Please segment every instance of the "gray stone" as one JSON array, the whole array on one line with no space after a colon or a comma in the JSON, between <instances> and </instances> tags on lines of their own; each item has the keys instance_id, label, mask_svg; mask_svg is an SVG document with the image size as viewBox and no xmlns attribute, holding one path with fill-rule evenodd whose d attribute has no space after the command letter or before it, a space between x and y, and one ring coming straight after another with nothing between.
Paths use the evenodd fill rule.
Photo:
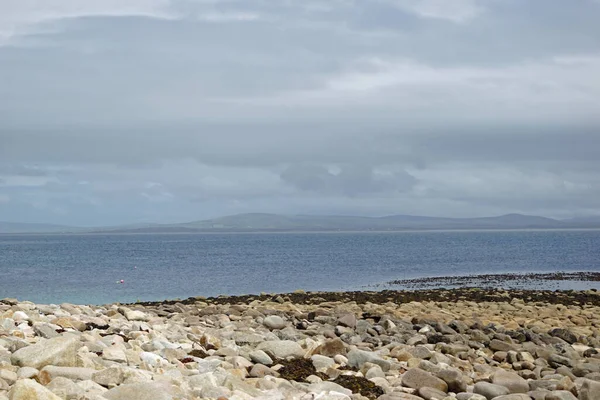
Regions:
<instances>
[{"instance_id":1,"label":"gray stone","mask_svg":"<svg viewBox=\"0 0 600 400\"><path fill-rule=\"evenodd\" d=\"M509 393L527 393L529 390L529 385L527 381L520 376L515 373L502 370L497 370L492 377L492 383L503 386L509 389Z\"/></svg>"},{"instance_id":2,"label":"gray stone","mask_svg":"<svg viewBox=\"0 0 600 400\"><path fill-rule=\"evenodd\" d=\"M100 385L108 388L112 388L122 383L125 379L123 371L121 367L117 366L112 366L105 369L94 373L91 379Z\"/></svg>"},{"instance_id":3,"label":"gray stone","mask_svg":"<svg viewBox=\"0 0 600 400\"><path fill-rule=\"evenodd\" d=\"M69 335L63 335L63 336L41 341L35 344L17 350L11 357L11 361L14 365L23 366L27 366L40 369L48 365L63 366L68 366L72 367L77 366L77 351L81 344L77 336Z\"/></svg>"},{"instance_id":4,"label":"gray stone","mask_svg":"<svg viewBox=\"0 0 600 400\"><path fill-rule=\"evenodd\" d=\"M2 379L10 385L12 385L17 381L18 377L17 373L13 372L13 371L5 369L0 369L0 379Z\"/></svg>"},{"instance_id":5,"label":"gray stone","mask_svg":"<svg viewBox=\"0 0 600 400\"><path fill-rule=\"evenodd\" d=\"M318 372L323 372L327 370L327 368L331 367L335 365L335 361L332 358L321 355L313 355L311 358L312 363L315 368Z\"/></svg>"},{"instance_id":6,"label":"gray stone","mask_svg":"<svg viewBox=\"0 0 600 400\"><path fill-rule=\"evenodd\" d=\"M364 363L368 362L379 365L383 371L388 371L390 368L390 362L382 359L378 354L361 350L355 349L350 351L347 355L348 361L348 365L360 369Z\"/></svg>"},{"instance_id":7,"label":"gray stone","mask_svg":"<svg viewBox=\"0 0 600 400\"><path fill-rule=\"evenodd\" d=\"M23 379L28 379L36 377L39 373L39 370L31 367L21 367L17 372L17 374L18 378Z\"/></svg>"},{"instance_id":8,"label":"gray stone","mask_svg":"<svg viewBox=\"0 0 600 400\"><path fill-rule=\"evenodd\" d=\"M356 316L353 314L349 313L342 316L338 319L338 323L343 326L354 329L356 327L357 321Z\"/></svg>"},{"instance_id":9,"label":"gray stone","mask_svg":"<svg viewBox=\"0 0 600 400\"><path fill-rule=\"evenodd\" d=\"M406 386L411 388L418 389L425 387L430 387L444 392L448 392L448 385L441 379L427 372L417 368L410 369L402 375L402 385Z\"/></svg>"},{"instance_id":10,"label":"gray stone","mask_svg":"<svg viewBox=\"0 0 600 400\"><path fill-rule=\"evenodd\" d=\"M489 345L489 348L494 351L503 351L505 352L512 351L516 350L516 348L513 344L503 341L496 339L492 339Z\"/></svg>"},{"instance_id":11,"label":"gray stone","mask_svg":"<svg viewBox=\"0 0 600 400\"><path fill-rule=\"evenodd\" d=\"M483 395L488 400L490 400L496 397L509 394L509 389L503 386L498 385L486 382L479 382L474 385L473 393Z\"/></svg>"},{"instance_id":12,"label":"gray stone","mask_svg":"<svg viewBox=\"0 0 600 400\"><path fill-rule=\"evenodd\" d=\"M327 381L311 384L307 387L310 392L320 393L318 392L336 392L344 394L348 396L352 395L352 391L343 387L343 386L337 384L333 382Z\"/></svg>"},{"instance_id":13,"label":"gray stone","mask_svg":"<svg viewBox=\"0 0 600 400\"><path fill-rule=\"evenodd\" d=\"M594 381L587 379L583 379L583 382L579 391L579 400L600 400L600 382Z\"/></svg>"},{"instance_id":14,"label":"gray stone","mask_svg":"<svg viewBox=\"0 0 600 400\"><path fill-rule=\"evenodd\" d=\"M557 337L565 341L570 344L577 342L577 337L574 333L567 329L561 328L556 328L549 331L548 334L554 337Z\"/></svg>"},{"instance_id":15,"label":"gray stone","mask_svg":"<svg viewBox=\"0 0 600 400\"><path fill-rule=\"evenodd\" d=\"M251 345L255 346L265 340L263 336L254 333L240 332L235 331L233 335L233 339L237 345Z\"/></svg>"},{"instance_id":16,"label":"gray stone","mask_svg":"<svg viewBox=\"0 0 600 400\"><path fill-rule=\"evenodd\" d=\"M46 387L48 389L56 395L63 399L68 400L79 400L84 394L84 390L72 381L66 378L62 377L57 377L50 382Z\"/></svg>"},{"instance_id":17,"label":"gray stone","mask_svg":"<svg viewBox=\"0 0 600 400\"><path fill-rule=\"evenodd\" d=\"M486 397L482 395L473 393L461 392L456 395L456 399L459 400L486 400Z\"/></svg>"},{"instance_id":18,"label":"gray stone","mask_svg":"<svg viewBox=\"0 0 600 400\"><path fill-rule=\"evenodd\" d=\"M514 394L502 395L494 398L493 400L531 400L531 397L526 394L520 393L518 394Z\"/></svg>"},{"instance_id":19,"label":"gray stone","mask_svg":"<svg viewBox=\"0 0 600 400\"><path fill-rule=\"evenodd\" d=\"M273 364L273 360L269 356L268 354L261 350L255 350L251 352L250 352L249 356L251 360L255 363L257 363L269 366Z\"/></svg>"},{"instance_id":20,"label":"gray stone","mask_svg":"<svg viewBox=\"0 0 600 400\"><path fill-rule=\"evenodd\" d=\"M280 375L277 372L263 364L255 364L251 369L249 373L251 377L259 378L263 378L265 376L276 376Z\"/></svg>"},{"instance_id":21,"label":"gray stone","mask_svg":"<svg viewBox=\"0 0 600 400\"><path fill-rule=\"evenodd\" d=\"M150 320L150 317L145 313L141 311L133 310L123 307L122 307L118 310L130 321L142 321L146 322Z\"/></svg>"},{"instance_id":22,"label":"gray stone","mask_svg":"<svg viewBox=\"0 0 600 400\"><path fill-rule=\"evenodd\" d=\"M293 341L283 340L271 340L260 343L257 347L257 350L262 350L268 354L268 355L277 359L295 358L299 358L303 356L304 352L301 346L297 343Z\"/></svg>"},{"instance_id":23,"label":"gray stone","mask_svg":"<svg viewBox=\"0 0 600 400\"><path fill-rule=\"evenodd\" d=\"M550 393L545 396L545 400L577 400L577 399L571 392L564 390L560 390L558 391L554 391Z\"/></svg>"},{"instance_id":24,"label":"gray stone","mask_svg":"<svg viewBox=\"0 0 600 400\"><path fill-rule=\"evenodd\" d=\"M365 372L365 377L366 379L379 378L385 378L385 374L379 365L375 365L368 369L366 373Z\"/></svg>"},{"instance_id":25,"label":"gray stone","mask_svg":"<svg viewBox=\"0 0 600 400\"><path fill-rule=\"evenodd\" d=\"M23 379L16 382L9 392L9 399L12 400L63 400L51 391L35 381L30 379Z\"/></svg>"},{"instance_id":26,"label":"gray stone","mask_svg":"<svg viewBox=\"0 0 600 400\"><path fill-rule=\"evenodd\" d=\"M418 390L419 397L420 396L426 400L442 400L446 398L447 394L447 393L437 389L429 387L423 387Z\"/></svg>"},{"instance_id":27,"label":"gray stone","mask_svg":"<svg viewBox=\"0 0 600 400\"><path fill-rule=\"evenodd\" d=\"M381 396L378 397L377 400L423 400L422 397L414 395L408 393L398 392L392 392L394 393L385 394Z\"/></svg>"},{"instance_id":28,"label":"gray stone","mask_svg":"<svg viewBox=\"0 0 600 400\"><path fill-rule=\"evenodd\" d=\"M173 400L172 390L169 385L160 383L143 383L127 384L116 387L102 394L102 396L108 400Z\"/></svg>"},{"instance_id":29,"label":"gray stone","mask_svg":"<svg viewBox=\"0 0 600 400\"><path fill-rule=\"evenodd\" d=\"M279 316L275 315L271 315L264 318L263 323L264 326L272 330L277 329L282 329L286 327L286 321L282 318Z\"/></svg>"},{"instance_id":30,"label":"gray stone","mask_svg":"<svg viewBox=\"0 0 600 400\"><path fill-rule=\"evenodd\" d=\"M437 377L443 380L447 383L449 391L456 393L465 392L467 388L467 384L465 381L461 372L457 370L451 369L443 369L436 374Z\"/></svg>"},{"instance_id":31,"label":"gray stone","mask_svg":"<svg viewBox=\"0 0 600 400\"><path fill-rule=\"evenodd\" d=\"M48 324L46 323L36 323L33 325L33 329L36 334L41 337L48 339L60 336L60 334L53 328Z\"/></svg>"}]
</instances>

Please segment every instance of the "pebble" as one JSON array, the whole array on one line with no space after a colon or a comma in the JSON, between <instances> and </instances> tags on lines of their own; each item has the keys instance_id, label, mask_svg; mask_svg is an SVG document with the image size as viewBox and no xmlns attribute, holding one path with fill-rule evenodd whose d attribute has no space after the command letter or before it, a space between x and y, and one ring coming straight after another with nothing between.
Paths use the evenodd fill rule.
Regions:
<instances>
[{"instance_id":1,"label":"pebble","mask_svg":"<svg viewBox=\"0 0 600 400\"><path fill-rule=\"evenodd\" d=\"M256 297L249 301L203 299L149 304L90 306L67 304L41 305L13 300L0 300L0 400L56 400L161 400L202 398L240 400L253 399L445 400L600 400L600 308L597 304L571 303L567 306L511 300L510 291L493 301L414 302L394 304L392 294L388 303L343 301L317 300L319 294L296 294L312 297L314 304L292 303L289 295Z\"/></svg>"}]
</instances>

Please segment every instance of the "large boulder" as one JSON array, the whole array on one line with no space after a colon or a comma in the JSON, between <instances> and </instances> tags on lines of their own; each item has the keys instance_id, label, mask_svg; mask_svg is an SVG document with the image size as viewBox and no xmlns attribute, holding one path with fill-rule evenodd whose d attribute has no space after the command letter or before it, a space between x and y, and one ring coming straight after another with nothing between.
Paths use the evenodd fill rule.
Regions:
<instances>
[{"instance_id":1,"label":"large boulder","mask_svg":"<svg viewBox=\"0 0 600 400\"><path fill-rule=\"evenodd\" d=\"M77 336L67 334L59 337L41 341L35 344L20 349L13 353L11 357L11 361L14 365L31 367L40 369L48 365L71 367L77 366L78 362L77 351L81 345Z\"/></svg>"},{"instance_id":2,"label":"large boulder","mask_svg":"<svg viewBox=\"0 0 600 400\"><path fill-rule=\"evenodd\" d=\"M12 400L63 400L51 391L35 381L30 379L23 379L16 382L9 393L9 399Z\"/></svg>"}]
</instances>

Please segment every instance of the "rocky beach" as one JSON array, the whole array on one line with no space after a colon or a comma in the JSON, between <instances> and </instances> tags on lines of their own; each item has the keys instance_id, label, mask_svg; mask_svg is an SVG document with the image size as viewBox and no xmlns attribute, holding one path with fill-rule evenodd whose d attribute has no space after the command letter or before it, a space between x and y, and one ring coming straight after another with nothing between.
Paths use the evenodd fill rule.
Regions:
<instances>
[{"instance_id":1,"label":"rocky beach","mask_svg":"<svg viewBox=\"0 0 600 400\"><path fill-rule=\"evenodd\" d=\"M0 300L0 400L59 400L283 399L480 400L600 400L600 293L596 291L541 291L464 288L409 291L346 292L302 292L231 297L197 298L160 302L96 306L65 304L47 305L8 299Z\"/></svg>"}]
</instances>

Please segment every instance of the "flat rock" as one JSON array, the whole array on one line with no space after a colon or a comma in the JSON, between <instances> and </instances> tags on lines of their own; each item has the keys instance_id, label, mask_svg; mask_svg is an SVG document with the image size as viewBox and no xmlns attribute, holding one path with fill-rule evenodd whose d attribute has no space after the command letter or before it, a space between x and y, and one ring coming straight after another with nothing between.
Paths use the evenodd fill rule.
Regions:
<instances>
[{"instance_id":1,"label":"flat rock","mask_svg":"<svg viewBox=\"0 0 600 400\"><path fill-rule=\"evenodd\" d=\"M63 366L73 367L77 365L77 350L81 345L78 337L70 335L63 335L63 336L41 341L35 344L20 349L13 353L11 360L12 363L19 366L26 366L40 369L48 365Z\"/></svg>"},{"instance_id":2,"label":"flat rock","mask_svg":"<svg viewBox=\"0 0 600 400\"><path fill-rule=\"evenodd\" d=\"M346 327L353 329L356 327L357 321L356 317L353 313L349 313L342 316L338 319L338 324L343 326Z\"/></svg>"},{"instance_id":3,"label":"flat rock","mask_svg":"<svg viewBox=\"0 0 600 400\"><path fill-rule=\"evenodd\" d=\"M529 390L529 386L528 382L516 373L502 370L497 370L492 377L492 383L498 385L506 387L510 393L527 393Z\"/></svg>"},{"instance_id":4,"label":"flat rock","mask_svg":"<svg viewBox=\"0 0 600 400\"><path fill-rule=\"evenodd\" d=\"M51 391L35 381L30 379L23 379L16 382L9 392L9 399L12 400L63 400Z\"/></svg>"},{"instance_id":5,"label":"flat rock","mask_svg":"<svg viewBox=\"0 0 600 400\"><path fill-rule=\"evenodd\" d=\"M367 362L379 365L384 371L388 371L390 368L390 362L382 359L378 354L361 350L355 349L350 351L347 355L348 361L348 365L351 367L360 368Z\"/></svg>"},{"instance_id":6,"label":"flat rock","mask_svg":"<svg viewBox=\"0 0 600 400\"><path fill-rule=\"evenodd\" d=\"M556 328L549 331L548 334L554 337L557 337L565 341L570 344L577 342L577 337L574 333L567 329L561 328Z\"/></svg>"},{"instance_id":7,"label":"flat rock","mask_svg":"<svg viewBox=\"0 0 600 400\"><path fill-rule=\"evenodd\" d=\"M249 356L251 360L255 363L263 364L264 365L269 366L273 364L273 360L271 358L268 354L261 350L255 350L251 352L250 352Z\"/></svg>"},{"instance_id":8,"label":"flat rock","mask_svg":"<svg viewBox=\"0 0 600 400\"><path fill-rule=\"evenodd\" d=\"M272 340L268 341L264 341L257 346L257 350L262 350L270 356L276 358L284 359L289 358L299 358L304 355L304 351L300 345L296 342L287 340Z\"/></svg>"},{"instance_id":9,"label":"flat rock","mask_svg":"<svg viewBox=\"0 0 600 400\"><path fill-rule=\"evenodd\" d=\"M509 389L503 386L494 384L487 382L479 382L474 385L473 393L483 395L487 400L491 400L499 396L510 394Z\"/></svg>"},{"instance_id":10,"label":"flat rock","mask_svg":"<svg viewBox=\"0 0 600 400\"><path fill-rule=\"evenodd\" d=\"M402 375L402 385L412 388L416 389L420 389L426 387L433 388L443 392L448 392L448 387L447 383L428 372L417 368L410 369Z\"/></svg>"},{"instance_id":11,"label":"flat rock","mask_svg":"<svg viewBox=\"0 0 600 400\"><path fill-rule=\"evenodd\" d=\"M420 396L426 400L442 400L446 398L447 397L447 393L443 391L434 388L428 387L423 387L418 390L419 397Z\"/></svg>"},{"instance_id":12,"label":"flat rock","mask_svg":"<svg viewBox=\"0 0 600 400\"><path fill-rule=\"evenodd\" d=\"M51 365L45 367L39 372L38 377L39 382L46 385L53 380L58 377L66 378L73 381L88 380L92 378L92 376L96 371L90 368L74 367L59 367Z\"/></svg>"},{"instance_id":13,"label":"flat rock","mask_svg":"<svg viewBox=\"0 0 600 400\"><path fill-rule=\"evenodd\" d=\"M66 378L62 377L57 377L48 384L46 388L61 398L67 400L79 400L84 394L84 390L74 382Z\"/></svg>"},{"instance_id":14,"label":"flat rock","mask_svg":"<svg viewBox=\"0 0 600 400\"><path fill-rule=\"evenodd\" d=\"M577 396L576 398L571 392L565 390L561 390L559 391L554 391L550 393L546 394L545 399L543 400L577 400Z\"/></svg>"},{"instance_id":15,"label":"flat rock","mask_svg":"<svg viewBox=\"0 0 600 400\"><path fill-rule=\"evenodd\" d=\"M594 381L588 379L584 379L579 392L579 400L600 400L600 382Z\"/></svg>"},{"instance_id":16,"label":"flat rock","mask_svg":"<svg viewBox=\"0 0 600 400\"><path fill-rule=\"evenodd\" d=\"M492 399L495 400L531 400L530 396L526 394L519 393L517 394L511 394L498 396Z\"/></svg>"},{"instance_id":17,"label":"flat rock","mask_svg":"<svg viewBox=\"0 0 600 400\"><path fill-rule=\"evenodd\" d=\"M125 384L114 388L102 394L102 396L108 400L173 400L173 396L171 388L167 384L153 383L147 383Z\"/></svg>"},{"instance_id":18,"label":"flat rock","mask_svg":"<svg viewBox=\"0 0 600 400\"><path fill-rule=\"evenodd\" d=\"M271 315L264 318L263 323L264 326L272 330L285 328L287 324L285 320L279 316L277 315Z\"/></svg>"},{"instance_id":19,"label":"flat rock","mask_svg":"<svg viewBox=\"0 0 600 400\"><path fill-rule=\"evenodd\" d=\"M122 368L118 366L112 366L105 369L94 373L91 378L95 382L104 387L111 388L120 384L124 381L125 377Z\"/></svg>"},{"instance_id":20,"label":"flat rock","mask_svg":"<svg viewBox=\"0 0 600 400\"><path fill-rule=\"evenodd\" d=\"M314 353L320 354L324 356L331 357L338 355L346 355L347 351L344 342L338 338L326 341L317 347Z\"/></svg>"}]
</instances>

